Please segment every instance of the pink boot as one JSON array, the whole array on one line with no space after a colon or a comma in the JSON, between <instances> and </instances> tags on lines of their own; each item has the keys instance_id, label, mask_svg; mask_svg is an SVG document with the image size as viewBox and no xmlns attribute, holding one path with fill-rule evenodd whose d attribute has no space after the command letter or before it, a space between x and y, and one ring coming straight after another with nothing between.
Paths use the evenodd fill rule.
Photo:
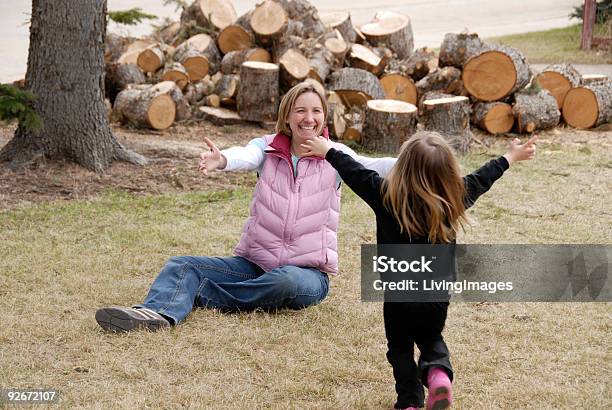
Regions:
<instances>
[{"instance_id":1,"label":"pink boot","mask_svg":"<svg viewBox=\"0 0 612 410\"><path fill-rule=\"evenodd\" d=\"M428 387L428 395L426 409L429 410L440 410L450 408L452 401L452 391L451 382L446 372L440 368L431 368L427 375Z\"/></svg>"}]
</instances>

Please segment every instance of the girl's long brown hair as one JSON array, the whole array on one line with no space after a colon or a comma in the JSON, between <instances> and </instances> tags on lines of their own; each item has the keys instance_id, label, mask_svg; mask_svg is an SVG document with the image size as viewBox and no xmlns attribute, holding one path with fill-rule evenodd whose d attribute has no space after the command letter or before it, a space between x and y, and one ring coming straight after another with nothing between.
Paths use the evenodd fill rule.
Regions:
<instances>
[{"instance_id":1,"label":"girl's long brown hair","mask_svg":"<svg viewBox=\"0 0 612 410\"><path fill-rule=\"evenodd\" d=\"M434 132L418 132L402 145L397 162L383 182L382 189L383 203L399 223L401 232L406 232L411 236L426 236L431 243L443 242L448 243L454 240L459 229L467 222L464 203L465 188L457 160L452 149L441 135Z\"/></svg>"}]
</instances>

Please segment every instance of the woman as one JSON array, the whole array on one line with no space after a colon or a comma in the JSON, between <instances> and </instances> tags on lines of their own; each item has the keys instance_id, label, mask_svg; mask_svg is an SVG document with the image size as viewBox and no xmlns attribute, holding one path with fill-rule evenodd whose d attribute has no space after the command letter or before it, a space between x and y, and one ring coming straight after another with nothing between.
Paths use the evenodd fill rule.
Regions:
<instances>
[{"instance_id":1,"label":"woman","mask_svg":"<svg viewBox=\"0 0 612 410\"><path fill-rule=\"evenodd\" d=\"M201 154L199 167L205 176L212 170L257 170L259 176L250 207L250 212L233 257L205 257L185 256L171 257L152 285L144 303L133 307L106 307L96 311L96 319L102 328L113 331L129 331L140 328L154 330L178 324L196 307L211 307L229 311L246 311L259 308L269 310L282 308L299 309L321 302L327 296L329 284L328 274L338 273L337 237L340 203L340 178L336 170L322 158L307 156L302 144L321 135L328 139L326 125L327 107L323 91L309 83L300 83L292 88L281 100L275 134L253 139L244 147L234 147L220 152L208 138L204 139L210 150ZM333 143L333 147L350 155L363 165L385 176L395 162L394 158L370 158L359 156L343 144Z\"/></svg>"}]
</instances>

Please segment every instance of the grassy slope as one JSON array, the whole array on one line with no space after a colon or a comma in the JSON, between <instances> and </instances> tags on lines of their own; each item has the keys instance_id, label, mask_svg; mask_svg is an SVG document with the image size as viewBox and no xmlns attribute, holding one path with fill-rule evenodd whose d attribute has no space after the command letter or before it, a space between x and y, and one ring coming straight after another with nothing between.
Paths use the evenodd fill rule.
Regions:
<instances>
[{"instance_id":1,"label":"grassy slope","mask_svg":"<svg viewBox=\"0 0 612 410\"><path fill-rule=\"evenodd\" d=\"M371 211L350 190L345 189L340 235L341 276L333 279L331 295L323 304L298 312L236 314L226 315L210 310L195 310L181 326L160 333L102 334L93 318L96 307L111 304L128 305L140 301L168 256L178 254L229 255L248 211L251 187L241 187L236 190L139 197L110 191L96 200L45 204L0 213L0 364L0 387L47 387L61 390L62 407L239 408L390 408L394 398L392 374L385 360L385 344L380 304L359 302L359 243L374 242L375 225ZM451 306L446 334L456 369L456 408L608 408L611 399L605 376L609 371L610 304L552 303L475 304L457 303ZM514 167L473 209L474 226L461 238L461 242L506 243L610 243L611 216L608 201L603 200L612 190L612 151L574 145L542 144L539 161ZM461 161L468 171L502 150L498 146L493 153L472 154ZM594 368L603 377L594 383Z\"/></svg>"},{"instance_id":2,"label":"grassy slope","mask_svg":"<svg viewBox=\"0 0 612 410\"><path fill-rule=\"evenodd\" d=\"M612 52L609 50L593 50L585 51L580 49L581 29L581 25L575 25L569 27L538 32L534 32L489 38L488 41L505 44L516 48L522 51L530 63L534 64L541 63L550 63L569 62L577 64L612 64ZM612 35L610 28L599 25L596 31L596 35Z\"/></svg>"}]
</instances>

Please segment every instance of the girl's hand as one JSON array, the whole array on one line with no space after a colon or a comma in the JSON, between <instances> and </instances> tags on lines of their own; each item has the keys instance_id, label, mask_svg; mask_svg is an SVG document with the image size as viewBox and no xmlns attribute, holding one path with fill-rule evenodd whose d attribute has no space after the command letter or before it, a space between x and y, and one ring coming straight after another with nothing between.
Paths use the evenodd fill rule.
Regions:
<instances>
[{"instance_id":1,"label":"girl's hand","mask_svg":"<svg viewBox=\"0 0 612 410\"><path fill-rule=\"evenodd\" d=\"M208 175L208 171L225 168L227 164L226 158L221 154L219 150L213 142L208 138L204 136L204 141L210 149L209 151L205 151L200 154L199 169L204 175Z\"/></svg>"},{"instance_id":2,"label":"girl's hand","mask_svg":"<svg viewBox=\"0 0 612 410\"><path fill-rule=\"evenodd\" d=\"M308 140L301 144L301 147L306 150L304 156L318 156L324 158L327 153L332 147L331 142L327 139L318 135L315 139Z\"/></svg>"},{"instance_id":3,"label":"girl's hand","mask_svg":"<svg viewBox=\"0 0 612 410\"><path fill-rule=\"evenodd\" d=\"M504 156L507 160L510 165L514 162L522 161L526 160L530 160L534 158L536 153L536 147L535 143L539 137L536 134L523 144L520 144L520 140L516 138L511 142L508 151Z\"/></svg>"}]
</instances>

